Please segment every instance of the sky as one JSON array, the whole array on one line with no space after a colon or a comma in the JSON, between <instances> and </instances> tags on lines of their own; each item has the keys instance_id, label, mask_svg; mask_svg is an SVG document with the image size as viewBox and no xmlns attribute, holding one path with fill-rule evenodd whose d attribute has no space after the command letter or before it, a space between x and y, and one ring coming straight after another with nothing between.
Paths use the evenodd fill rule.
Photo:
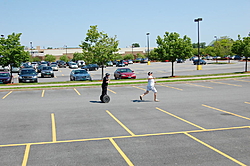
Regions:
<instances>
[{"instance_id":1,"label":"sky","mask_svg":"<svg viewBox=\"0 0 250 166\"><path fill-rule=\"evenodd\" d=\"M205 42L207 45L217 37L227 36L236 40L239 34L243 37L248 36L250 29L250 0L169 0L70 0L0 0L0 11L1 21L0 34L5 36L5 37L13 33L22 33L21 40L21 45L29 47L31 41L33 47L40 46L43 48L51 47L55 48L68 47L79 47L79 44L86 38L86 34L91 25L98 25L98 30L106 33L111 37L116 36L119 43L120 48L130 47L134 43L139 43L141 47L147 47L147 38L146 33L150 33L149 38L150 47L157 47L156 40L157 36L163 37L165 32L178 32L182 38L185 35L191 38L193 44L198 42L198 24L193 19L200 18L204 19L200 23L200 42Z\"/></svg>"}]
</instances>

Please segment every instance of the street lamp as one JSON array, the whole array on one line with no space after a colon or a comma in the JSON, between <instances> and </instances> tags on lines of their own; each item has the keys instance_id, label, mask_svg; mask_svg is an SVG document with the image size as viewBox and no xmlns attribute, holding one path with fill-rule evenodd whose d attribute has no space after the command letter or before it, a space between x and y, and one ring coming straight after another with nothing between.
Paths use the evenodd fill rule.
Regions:
<instances>
[{"instance_id":1,"label":"street lamp","mask_svg":"<svg viewBox=\"0 0 250 166\"><path fill-rule=\"evenodd\" d=\"M148 51L147 49L148 55L149 58L149 37L150 33L146 33L147 37L147 43Z\"/></svg>"},{"instance_id":2,"label":"street lamp","mask_svg":"<svg viewBox=\"0 0 250 166\"><path fill-rule=\"evenodd\" d=\"M198 23L198 65L200 65L200 48L199 39L200 41L199 36L199 22L202 21L202 18L193 19L195 20L193 21Z\"/></svg>"},{"instance_id":3,"label":"street lamp","mask_svg":"<svg viewBox=\"0 0 250 166\"><path fill-rule=\"evenodd\" d=\"M216 44L215 42L216 46L216 51L218 48L218 46L217 39L218 41L217 36L214 36L215 40L216 38ZM216 56L216 64L218 62L217 55ZM214 47L215 49L215 44Z\"/></svg>"},{"instance_id":4,"label":"street lamp","mask_svg":"<svg viewBox=\"0 0 250 166\"><path fill-rule=\"evenodd\" d=\"M30 48L31 52L30 53L32 57L32 50L33 46L32 48L32 42L30 42Z\"/></svg>"},{"instance_id":5,"label":"street lamp","mask_svg":"<svg viewBox=\"0 0 250 166\"><path fill-rule=\"evenodd\" d=\"M66 51L66 57L67 55L67 45L65 45Z\"/></svg>"}]
</instances>

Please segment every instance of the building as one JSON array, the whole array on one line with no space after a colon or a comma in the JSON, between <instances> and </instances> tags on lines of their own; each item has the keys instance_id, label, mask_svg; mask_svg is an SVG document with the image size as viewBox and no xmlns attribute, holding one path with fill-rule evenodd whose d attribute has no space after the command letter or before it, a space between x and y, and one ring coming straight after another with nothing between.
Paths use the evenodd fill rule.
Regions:
<instances>
[{"instance_id":1,"label":"building","mask_svg":"<svg viewBox=\"0 0 250 166\"><path fill-rule=\"evenodd\" d=\"M59 60L61 56L65 55L70 59L72 59L74 53L82 53L82 48L78 47L73 48L73 47L56 48L52 49L41 49L40 45L35 47L37 48L33 49L26 48L25 51L29 52L32 57L42 57L40 58L44 59L45 55L49 54L50 55L56 56L56 59ZM148 50L148 48L146 47L136 47L132 48L132 47L130 48L120 48L118 52L116 52L120 54L123 56L127 54L131 54L136 55L139 53L140 54L147 54ZM156 47L150 47L149 50L150 51L154 49Z\"/></svg>"}]
</instances>

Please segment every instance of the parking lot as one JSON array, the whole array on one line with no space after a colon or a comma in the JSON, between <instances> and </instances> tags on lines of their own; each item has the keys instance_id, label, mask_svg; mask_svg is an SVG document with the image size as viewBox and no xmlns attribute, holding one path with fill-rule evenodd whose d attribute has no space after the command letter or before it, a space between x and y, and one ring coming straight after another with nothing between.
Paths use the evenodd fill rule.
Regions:
<instances>
[{"instance_id":1,"label":"parking lot","mask_svg":"<svg viewBox=\"0 0 250 166\"><path fill-rule=\"evenodd\" d=\"M192 61L187 60L185 63L174 63L174 75L176 76L191 75L202 75L211 74L224 73L243 72L245 69L245 62L243 62L231 60L231 64L214 64L215 61L209 60L207 60L208 65L202 65L202 70L197 70L197 69L196 65L193 65ZM137 63L131 64L125 67L130 67L135 73L138 79L147 77L147 72L151 71L154 72L154 76L159 77L167 77L171 76L172 69L171 62L151 62L151 64L147 66L147 63ZM41 78L41 76L39 72L38 78L38 82L61 82L68 81L70 80L69 76L72 69L71 69L67 68L59 68L59 71L54 71L56 77L52 78ZM90 74L93 80L100 80L101 78L101 68L98 69L100 70L94 71L89 71ZM108 67L104 68L104 73L108 72L109 73L111 74L111 79L114 79L114 71L118 68L114 66L112 67ZM14 73L14 83L18 83L18 77L17 73ZM228 61L220 61L225 63ZM250 66L249 69L247 70L250 70Z\"/></svg>"},{"instance_id":2,"label":"parking lot","mask_svg":"<svg viewBox=\"0 0 250 166\"><path fill-rule=\"evenodd\" d=\"M49 89L14 91L1 91L0 130L0 165L21 166L32 165L58 165L62 166L75 165L143 165L225 165L229 166L240 165L250 165L249 157L250 153L249 133L250 121L250 78L238 78L236 79L203 81L175 83L156 83L159 102L153 102L153 93L151 92L141 101L138 97L145 91L146 85L110 86L108 92L111 98L110 103L100 103L99 98L101 91L101 87L92 87L65 89Z\"/></svg>"}]
</instances>

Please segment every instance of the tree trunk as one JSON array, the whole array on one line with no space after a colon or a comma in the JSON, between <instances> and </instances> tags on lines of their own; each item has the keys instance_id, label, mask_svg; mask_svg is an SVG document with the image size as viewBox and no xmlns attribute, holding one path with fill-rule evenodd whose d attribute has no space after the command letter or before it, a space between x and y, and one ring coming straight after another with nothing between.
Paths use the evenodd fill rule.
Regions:
<instances>
[{"instance_id":1,"label":"tree trunk","mask_svg":"<svg viewBox=\"0 0 250 166\"><path fill-rule=\"evenodd\" d=\"M104 64L102 62L102 76L101 80L103 80L104 76Z\"/></svg>"}]
</instances>

